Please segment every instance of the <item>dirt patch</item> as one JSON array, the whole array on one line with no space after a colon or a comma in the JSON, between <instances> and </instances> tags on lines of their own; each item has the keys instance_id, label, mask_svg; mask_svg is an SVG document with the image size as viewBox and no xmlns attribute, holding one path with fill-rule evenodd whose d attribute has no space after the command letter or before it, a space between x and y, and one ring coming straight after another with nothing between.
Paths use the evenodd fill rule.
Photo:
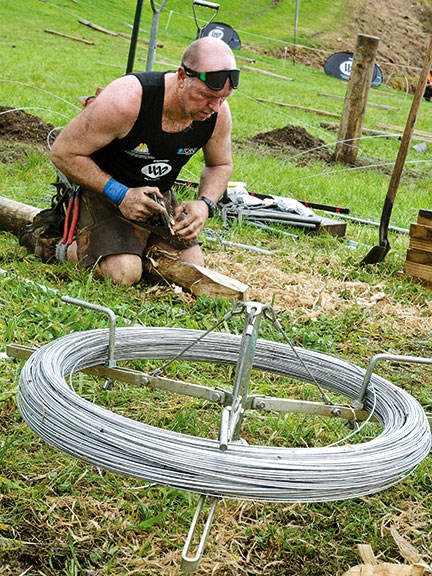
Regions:
<instances>
[{"instance_id":1,"label":"dirt patch","mask_svg":"<svg viewBox=\"0 0 432 576\"><path fill-rule=\"evenodd\" d=\"M312 158L325 160L327 162L331 161L333 153L325 145L324 141L312 135L303 127L291 125L287 125L267 132L259 133L248 140L250 143L264 146L277 152L282 152L290 154L295 154L299 151L307 151L308 159Z\"/></svg>"},{"instance_id":2,"label":"dirt patch","mask_svg":"<svg viewBox=\"0 0 432 576\"><path fill-rule=\"evenodd\" d=\"M385 83L393 88L414 91L417 83L420 70L424 60L432 28L432 5L421 0L391 0L351 0L344 8L344 14L332 29L325 29L314 36L314 40L318 41L320 49L305 48L301 46L278 47L271 51L264 50L273 56L316 68L322 69L326 60L332 53L342 51L355 52L358 33L378 37L379 41L376 60L382 70ZM298 24L301 33L301 17Z\"/></svg>"},{"instance_id":3,"label":"dirt patch","mask_svg":"<svg viewBox=\"0 0 432 576\"><path fill-rule=\"evenodd\" d=\"M18 110L0 106L0 137L2 140L23 142L30 144L39 144L46 145L48 134L56 127L46 123L38 117L30 114L22 110Z\"/></svg>"},{"instance_id":4,"label":"dirt patch","mask_svg":"<svg viewBox=\"0 0 432 576\"><path fill-rule=\"evenodd\" d=\"M5 163L12 163L22 161L32 152L35 147L43 151L48 149L47 139L50 132L56 127L46 123L41 119L22 110L18 110L0 106L0 160Z\"/></svg>"}]
</instances>

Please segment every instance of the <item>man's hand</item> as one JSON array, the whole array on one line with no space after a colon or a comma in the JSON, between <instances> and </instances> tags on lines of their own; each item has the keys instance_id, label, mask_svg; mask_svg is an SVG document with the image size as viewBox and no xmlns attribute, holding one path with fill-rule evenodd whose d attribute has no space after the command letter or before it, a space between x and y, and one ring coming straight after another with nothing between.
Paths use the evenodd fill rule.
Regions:
<instances>
[{"instance_id":1,"label":"man's hand","mask_svg":"<svg viewBox=\"0 0 432 576\"><path fill-rule=\"evenodd\" d=\"M208 217L208 207L204 202L196 200L181 203L176 209L175 214L176 223L173 227L174 232L183 240L187 242L195 240L203 228Z\"/></svg>"},{"instance_id":2,"label":"man's hand","mask_svg":"<svg viewBox=\"0 0 432 576\"><path fill-rule=\"evenodd\" d=\"M131 220L139 221L143 221L155 214L162 214L166 213L166 209L154 199L151 197L164 198L157 187L141 187L139 188L130 188L119 206L119 209L123 216Z\"/></svg>"}]
</instances>

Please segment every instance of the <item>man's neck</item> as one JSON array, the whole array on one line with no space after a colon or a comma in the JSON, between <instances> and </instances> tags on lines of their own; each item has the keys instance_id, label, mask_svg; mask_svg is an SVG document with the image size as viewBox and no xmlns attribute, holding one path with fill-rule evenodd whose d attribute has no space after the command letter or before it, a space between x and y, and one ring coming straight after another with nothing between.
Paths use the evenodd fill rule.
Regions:
<instances>
[{"instance_id":1,"label":"man's neck","mask_svg":"<svg viewBox=\"0 0 432 576\"><path fill-rule=\"evenodd\" d=\"M164 103L162 117L162 129L167 132L180 132L188 128L192 122L190 116L184 113L180 105L177 90L177 77L176 73L170 73L165 75L165 88Z\"/></svg>"}]
</instances>

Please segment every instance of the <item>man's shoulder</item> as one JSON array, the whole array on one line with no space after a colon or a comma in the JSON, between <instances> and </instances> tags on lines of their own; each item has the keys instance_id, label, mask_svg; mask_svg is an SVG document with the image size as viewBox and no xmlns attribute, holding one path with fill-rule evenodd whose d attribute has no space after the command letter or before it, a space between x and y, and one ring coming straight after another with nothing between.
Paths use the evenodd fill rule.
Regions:
<instances>
[{"instance_id":1,"label":"man's shoulder","mask_svg":"<svg viewBox=\"0 0 432 576\"><path fill-rule=\"evenodd\" d=\"M137 78L143 87L149 86L158 86L162 87L164 83L164 77L166 73L157 71L146 71L142 72L134 73L132 75Z\"/></svg>"}]
</instances>

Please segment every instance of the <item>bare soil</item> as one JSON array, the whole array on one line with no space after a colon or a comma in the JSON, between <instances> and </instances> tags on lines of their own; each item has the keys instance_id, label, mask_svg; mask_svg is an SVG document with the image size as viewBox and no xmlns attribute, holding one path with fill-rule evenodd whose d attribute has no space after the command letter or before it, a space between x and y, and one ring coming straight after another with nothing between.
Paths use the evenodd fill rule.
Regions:
<instances>
[{"instance_id":1,"label":"bare soil","mask_svg":"<svg viewBox=\"0 0 432 576\"><path fill-rule=\"evenodd\" d=\"M22 161L35 147L42 151L48 151L47 139L50 132L55 126L46 123L41 119L22 110L16 110L2 106L0 106L0 161L6 163L12 163Z\"/></svg>"},{"instance_id":2,"label":"bare soil","mask_svg":"<svg viewBox=\"0 0 432 576\"><path fill-rule=\"evenodd\" d=\"M253 144L263 146L276 152L282 152L285 154L293 155L300 151L308 151L308 159L314 157L328 162L332 162L333 152L326 147L324 141L312 135L304 128L300 126L289 125L266 132L259 133L248 140Z\"/></svg>"},{"instance_id":3,"label":"bare soil","mask_svg":"<svg viewBox=\"0 0 432 576\"><path fill-rule=\"evenodd\" d=\"M315 36L323 50L312 50L299 47L289 48L286 56L282 47L273 52L273 56L294 58L300 63L321 69L329 55L334 52L345 51L354 52L358 33L378 37L379 41L376 60L382 70L386 83L394 88L398 89L414 91L420 69L423 64L432 29L432 6L423 0L350 0L345 11L345 17L330 30L325 30Z\"/></svg>"}]
</instances>

